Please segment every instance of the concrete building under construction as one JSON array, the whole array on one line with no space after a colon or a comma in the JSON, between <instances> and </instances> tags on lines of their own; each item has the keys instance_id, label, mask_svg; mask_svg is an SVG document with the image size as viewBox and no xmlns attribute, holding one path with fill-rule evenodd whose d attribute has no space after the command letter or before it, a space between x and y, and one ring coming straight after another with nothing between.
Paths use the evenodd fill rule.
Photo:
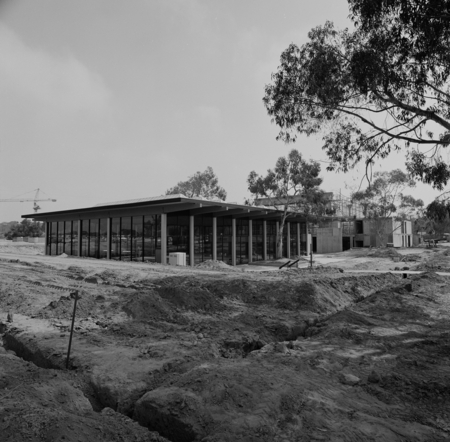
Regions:
<instances>
[{"instance_id":1,"label":"concrete building under construction","mask_svg":"<svg viewBox=\"0 0 450 442\"><path fill-rule=\"evenodd\" d=\"M276 247L281 211L269 206L252 206L193 198L188 198L183 195L169 195L156 197L102 204L87 208L23 215L22 218L32 218L45 223L45 254L50 255L59 255L63 253L74 256L130 261L167 263L169 253L186 253L186 265L194 265L206 260L220 260L232 265L244 264L276 258ZM336 213L332 216L323 217L317 222L310 222L298 209L290 211L283 233L283 255L288 258L315 253L335 253L355 247L379 246L389 244L395 247L411 247L412 243L411 221L396 221L390 218L380 220L358 219L354 216ZM330 198L330 204L337 203Z\"/></svg>"},{"instance_id":2,"label":"concrete building under construction","mask_svg":"<svg viewBox=\"0 0 450 442\"><path fill-rule=\"evenodd\" d=\"M75 256L127 261L154 262L166 263L170 253L182 252L186 254L186 263L191 266L209 259L220 260L232 265L249 263L253 261L275 259L278 227L281 212L272 207L260 207L192 198L188 198L183 195L169 195L158 197L124 201L71 210L23 215L22 218L33 218L46 224L46 255L59 255L63 253ZM304 217L298 213L292 213L284 229L283 242L284 255L288 258L308 254L311 241L307 241L306 224Z\"/></svg>"}]
</instances>

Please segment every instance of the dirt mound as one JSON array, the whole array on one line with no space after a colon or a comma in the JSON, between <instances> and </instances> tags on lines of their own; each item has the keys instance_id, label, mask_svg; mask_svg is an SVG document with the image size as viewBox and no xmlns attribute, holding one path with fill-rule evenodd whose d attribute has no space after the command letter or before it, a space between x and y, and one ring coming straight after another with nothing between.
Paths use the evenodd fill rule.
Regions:
<instances>
[{"instance_id":1,"label":"dirt mound","mask_svg":"<svg viewBox=\"0 0 450 442\"><path fill-rule=\"evenodd\" d=\"M122 292L121 297L126 303L122 306L122 310L134 319L140 321L147 321L152 320L172 322L181 321L180 315L176 314L173 307L156 292L152 291L140 292L131 291L129 292Z\"/></svg>"},{"instance_id":2,"label":"dirt mound","mask_svg":"<svg viewBox=\"0 0 450 442\"><path fill-rule=\"evenodd\" d=\"M202 279L194 277L192 278L185 278L176 277L172 278L167 278L157 281L155 288L160 297L175 307L195 311L220 311L226 309L214 291L210 290L210 284L206 284Z\"/></svg>"},{"instance_id":3,"label":"dirt mound","mask_svg":"<svg viewBox=\"0 0 450 442\"><path fill-rule=\"evenodd\" d=\"M73 316L74 301L68 293L67 295L63 295L57 300L50 302L47 307L44 308L39 311L36 316L43 318L54 318L69 319ZM96 310L97 304L95 295L83 291L80 293L81 299L78 300L76 314L77 318L87 317L93 314Z\"/></svg>"},{"instance_id":4,"label":"dirt mound","mask_svg":"<svg viewBox=\"0 0 450 442\"><path fill-rule=\"evenodd\" d=\"M240 270L235 267L231 266L222 261L218 260L207 260L196 265L195 268L213 270L230 271L235 272Z\"/></svg>"},{"instance_id":5,"label":"dirt mound","mask_svg":"<svg viewBox=\"0 0 450 442\"><path fill-rule=\"evenodd\" d=\"M367 257L378 258L385 258L392 257L390 258L399 257L403 256L396 250L397 249L391 247L386 247L388 248L379 248L371 250L367 255Z\"/></svg>"},{"instance_id":6,"label":"dirt mound","mask_svg":"<svg viewBox=\"0 0 450 442\"><path fill-rule=\"evenodd\" d=\"M297 311L308 311L320 314L331 313L347 305L360 299L364 291L370 293L375 289L389 284L398 279L392 275L374 275L362 278L351 276L344 276L338 279L322 277L305 279L301 277L286 278L281 275L278 280L266 281L258 281L246 279L234 279L225 284L218 284L209 282L205 284L209 291L215 294L220 298L234 299L239 300L251 305L265 305L276 308Z\"/></svg>"},{"instance_id":7,"label":"dirt mound","mask_svg":"<svg viewBox=\"0 0 450 442\"><path fill-rule=\"evenodd\" d=\"M421 261L422 258L421 255L417 254L407 254L409 255L405 255L399 260L402 262L414 262Z\"/></svg>"},{"instance_id":8,"label":"dirt mound","mask_svg":"<svg viewBox=\"0 0 450 442\"><path fill-rule=\"evenodd\" d=\"M304 275L333 274L343 273L343 269L333 266L323 266L319 265L317 266L313 266L313 268L307 267L309 268L290 268L285 270L290 271L291 271L300 273Z\"/></svg>"}]
</instances>

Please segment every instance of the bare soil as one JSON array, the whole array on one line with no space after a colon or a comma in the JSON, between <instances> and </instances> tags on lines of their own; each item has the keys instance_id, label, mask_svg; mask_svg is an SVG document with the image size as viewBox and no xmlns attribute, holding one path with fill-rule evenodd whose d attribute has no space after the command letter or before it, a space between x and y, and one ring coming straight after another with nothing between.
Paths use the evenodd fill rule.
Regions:
<instances>
[{"instance_id":1,"label":"bare soil","mask_svg":"<svg viewBox=\"0 0 450 442\"><path fill-rule=\"evenodd\" d=\"M2 441L103 441L315 441L450 441L450 311L449 278L433 272L450 269L448 248L406 250L366 249L314 257L314 268L282 269L251 266L230 269L223 263L211 261L193 269L157 265L42 256L36 244L25 254L26 245L9 245L0 250L0 333L4 337L0 353L0 432ZM69 370L64 368L76 290L81 296L78 304ZM426 271L406 277L390 271L405 269ZM13 314L13 322L7 322L7 313Z\"/></svg>"}]
</instances>

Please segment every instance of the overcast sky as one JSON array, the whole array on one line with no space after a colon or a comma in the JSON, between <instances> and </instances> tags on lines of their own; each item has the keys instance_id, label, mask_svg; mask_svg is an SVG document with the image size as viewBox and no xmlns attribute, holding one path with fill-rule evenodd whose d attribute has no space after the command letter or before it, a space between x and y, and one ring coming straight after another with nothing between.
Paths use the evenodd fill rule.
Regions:
<instances>
[{"instance_id":1,"label":"overcast sky","mask_svg":"<svg viewBox=\"0 0 450 442\"><path fill-rule=\"evenodd\" d=\"M32 198L36 188L41 188L47 197L58 201L39 203L45 212L87 206L103 202L162 195L166 189L211 165L228 194L228 201L241 203L247 195L246 179L251 169L261 173L272 167L279 156L286 155L292 147L274 139L279 131L270 121L262 102L264 87L279 64L280 53L292 42L299 45L305 42L310 29L331 19L339 29L350 25L346 0L132 0L0 0L0 198L12 198L25 194ZM323 162L324 189L351 193L344 187L361 181L362 170L346 175L326 172ZM32 212L32 202L24 203L0 203L0 221L20 220L20 215ZM309 159L326 160L319 138L302 137L295 146ZM428 202L438 193L420 185L413 193ZM396 155L381 166L388 170L404 165L403 157Z\"/></svg>"}]
</instances>

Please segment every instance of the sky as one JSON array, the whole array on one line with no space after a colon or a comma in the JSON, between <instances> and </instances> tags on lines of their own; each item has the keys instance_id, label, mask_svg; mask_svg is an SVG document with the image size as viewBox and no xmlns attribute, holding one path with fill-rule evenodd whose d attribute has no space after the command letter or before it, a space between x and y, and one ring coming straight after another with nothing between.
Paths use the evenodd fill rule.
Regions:
<instances>
[{"instance_id":1,"label":"sky","mask_svg":"<svg viewBox=\"0 0 450 442\"><path fill-rule=\"evenodd\" d=\"M294 146L275 140L279 130L272 124L263 104L264 88L278 67L281 53L290 43L303 44L312 28L331 20L340 29L351 26L347 2L343 0L149 0L0 0L0 199L23 197L33 198L37 188L41 189L41 198L52 198L58 201L39 203L43 211L63 210L114 201L162 195L178 182L211 165L228 194L227 201L241 203L249 196L246 179L252 169L262 174L293 148L297 148L305 158L322 161L323 189L347 194L363 179L363 168L344 174L326 172L326 157L321 148L321 138L301 136ZM22 214L32 213L33 202L0 202L0 222L18 220ZM404 156L395 153L373 170L390 170L404 167ZM419 184L412 194L428 203L439 193Z\"/></svg>"}]
</instances>

